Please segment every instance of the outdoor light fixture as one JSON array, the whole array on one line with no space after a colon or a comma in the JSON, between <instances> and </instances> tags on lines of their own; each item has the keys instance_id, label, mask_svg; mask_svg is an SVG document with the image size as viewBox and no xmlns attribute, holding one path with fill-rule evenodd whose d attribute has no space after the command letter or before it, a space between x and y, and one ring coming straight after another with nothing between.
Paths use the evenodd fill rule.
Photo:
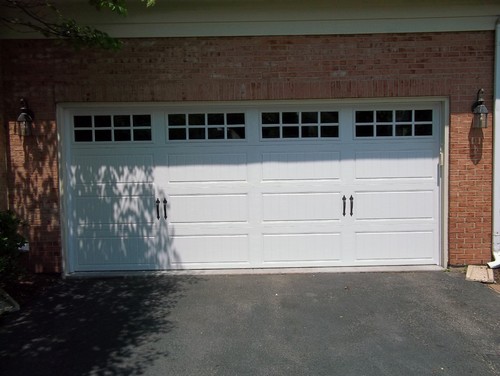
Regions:
<instances>
[{"instance_id":1,"label":"outdoor light fixture","mask_svg":"<svg viewBox=\"0 0 500 376\"><path fill-rule=\"evenodd\" d=\"M488 110L484 104L483 93L484 95L484 89L480 89L477 94L477 101L473 104L472 109L473 115L474 115L472 128L487 128Z\"/></svg>"},{"instance_id":2,"label":"outdoor light fixture","mask_svg":"<svg viewBox=\"0 0 500 376\"><path fill-rule=\"evenodd\" d=\"M20 101L21 106L20 108L21 112L17 119L17 123L19 127L19 134L26 136L31 135L31 130L34 118L34 113L30 109L25 98L21 98Z\"/></svg>"}]
</instances>

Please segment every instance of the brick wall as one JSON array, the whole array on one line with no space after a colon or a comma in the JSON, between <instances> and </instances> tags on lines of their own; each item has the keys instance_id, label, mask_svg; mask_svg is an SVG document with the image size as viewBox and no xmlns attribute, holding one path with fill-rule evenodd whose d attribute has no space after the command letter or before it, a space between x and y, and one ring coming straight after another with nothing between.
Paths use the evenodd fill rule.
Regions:
<instances>
[{"instance_id":1,"label":"brick wall","mask_svg":"<svg viewBox=\"0 0 500 376\"><path fill-rule=\"evenodd\" d=\"M7 170L7 133L6 128L4 125L3 117L0 112L0 211L6 210L8 207L8 200L7 179L8 175Z\"/></svg>"},{"instance_id":2,"label":"brick wall","mask_svg":"<svg viewBox=\"0 0 500 376\"><path fill-rule=\"evenodd\" d=\"M7 175L7 128L6 123L3 116L4 112L3 101L0 101L0 211L6 210L8 207ZM3 54L2 49L2 45L0 45L0 98L3 98L5 96L3 88L3 73L1 61L1 57Z\"/></svg>"},{"instance_id":3,"label":"brick wall","mask_svg":"<svg viewBox=\"0 0 500 376\"><path fill-rule=\"evenodd\" d=\"M484 263L491 259L492 127L478 132L471 132L471 105L479 88L485 88L487 107L492 108L494 53L494 32L463 32L457 33L384 34L369 35L195 38L135 39L126 41L120 52L92 51L73 51L46 40L1 42L4 75L3 86L9 89L3 100L6 120L15 120L18 98L25 95L37 116L37 128L34 136L20 137L10 128L12 205L31 223L32 251L32 265L39 271L60 270L60 252L55 107L57 102L188 101L207 101L403 97L436 96L450 98L450 127L449 264Z\"/></svg>"}]
</instances>

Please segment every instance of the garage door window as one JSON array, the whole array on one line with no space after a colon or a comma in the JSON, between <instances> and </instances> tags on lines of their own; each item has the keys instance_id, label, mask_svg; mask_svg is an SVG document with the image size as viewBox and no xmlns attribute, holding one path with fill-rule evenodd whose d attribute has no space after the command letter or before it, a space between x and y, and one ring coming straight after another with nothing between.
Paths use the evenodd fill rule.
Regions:
<instances>
[{"instance_id":1,"label":"garage door window","mask_svg":"<svg viewBox=\"0 0 500 376\"><path fill-rule=\"evenodd\" d=\"M145 114L143 115L95 115L73 116L74 134L74 142L107 142L140 141L152 141L151 124L151 115Z\"/></svg>"},{"instance_id":2,"label":"garage door window","mask_svg":"<svg viewBox=\"0 0 500 376\"><path fill-rule=\"evenodd\" d=\"M174 113L167 115L168 137L169 140L244 140L246 136L245 131L245 113Z\"/></svg>"},{"instance_id":3,"label":"garage door window","mask_svg":"<svg viewBox=\"0 0 500 376\"><path fill-rule=\"evenodd\" d=\"M373 110L368 111L355 111L355 134L357 138L365 138L370 137L374 138L387 137L412 137L433 136L433 121L432 110Z\"/></svg>"},{"instance_id":4,"label":"garage door window","mask_svg":"<svg viewBox=\"0 0 500 376\"><path fill-rule=\"evenodd\" d=\"M306 139L335 138L339 137L339 120L338 112L334 111L308 111L306 112L265 112L261 113L261 135L262 139Z\"/></svg>"}]
</instances>

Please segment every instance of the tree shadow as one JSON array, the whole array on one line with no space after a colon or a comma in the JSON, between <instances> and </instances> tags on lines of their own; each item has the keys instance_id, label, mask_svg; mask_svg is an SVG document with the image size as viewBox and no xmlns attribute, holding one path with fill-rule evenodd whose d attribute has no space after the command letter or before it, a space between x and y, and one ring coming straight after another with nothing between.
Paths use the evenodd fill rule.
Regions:
<instances>
[{"instance_id":1,"label":"tree shadow","mask_svg":"<svg viewBox=\"0 0 500 376\"><path fill-rule=\"evenodd\" d=\"M10 179L10 206L25 223L25 236L29 242L31 251L25 255L29 268L37 272L61 272L59 212L59 201L57 146L57 134L55 121L38 121L33 127L32 136L22 136L15 131L10 133L10 142L11 154L16 154L16 157L11 156L9 162L11 166ZM10 121L9 126L15 129L15 123Z\"/></svg>"},{"instance_id":2,"label":"tree shadow","mask_svg":"<svg viewBox=\"0 0 500 376\"><path fill-rule=\"evenodd\" d=\"M20 315L12 314L0 318L0 372L1 376L16 375L51 375L56 373L71 375L142 375L157 359L170 356L167 351L156 346L157 342L175 328L175 323L169 319L170 313L182 297L186 287L199 281L199 277L187 276L150 276L101 279L76 279L62 280L25 308Z\"/></svg>"},{"instance_id":3,"label":"tree shadow","mask_svg":"<svg viewBox=\"0 0 500 376\"><path fill-rule=\"evenodd\" d=\"M72 187L63 195L67 208L65 219L69 240L66 263L77 271L96 270L96 264L103 270L138 270L171 269L173 265L182 265L182 261L173 244L174 229L164 217L170 210L170 202L166 203L164 214L162 202L157 217L156 198L166 198L168 194L154 183L153 155L144 150L142 157L130 156L127 148L108 157L97 155L86 155L73 162L65 162L63 176L68 178L67 187ZM60 213L59 199L57 131L55 121L40 121L33 125L31 136L22 136L17 130L15 122L11 121L10 145L15 158L11 158L11 205L25 224L25 234L31 250L23 255L30 270L37 272L61 272L63 259L61 254ZM105 259L107 267L101 265Z\"/></svg>"}]
</instances>

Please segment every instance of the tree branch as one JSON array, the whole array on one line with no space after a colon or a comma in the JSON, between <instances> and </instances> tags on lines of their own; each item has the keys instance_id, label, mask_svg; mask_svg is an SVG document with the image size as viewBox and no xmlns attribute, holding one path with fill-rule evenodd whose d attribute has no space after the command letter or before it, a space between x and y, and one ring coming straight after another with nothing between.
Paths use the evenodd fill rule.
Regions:
<instances>
[{"instance_id":1,"label":"tree branch","mask_svg":"<svg viewBox=\"0 0 500 376\"><path fill-rule=\"evenodd\" d=\"M0 8L6 8L11 11L1 12L0 23L8 28L17 32L25 32L34 31L41 34L46 37L58 38L67 41L77 48L86 47L97 47L107 49L117 49L121 47L121 42L102 31L89 26L79 24L75 19L64 17L60 11L52 1L48 0L44 1L28 0L0 0ZM127 12L127 0L88 0L89 5L94 6L97 10L108 9L119 15L126 16ZM148 7L155 4L155 0L140 0Z\"/></svg>"}]
</instances>

